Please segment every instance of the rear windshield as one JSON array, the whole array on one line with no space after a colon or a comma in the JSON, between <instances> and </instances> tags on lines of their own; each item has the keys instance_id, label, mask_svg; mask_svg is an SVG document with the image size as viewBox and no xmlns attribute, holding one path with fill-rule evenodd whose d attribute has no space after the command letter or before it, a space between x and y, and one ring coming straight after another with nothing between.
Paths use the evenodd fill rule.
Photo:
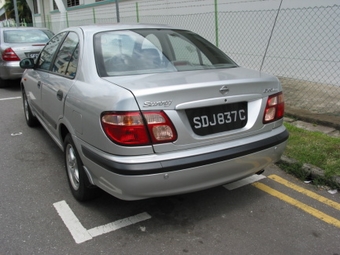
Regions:
<instances>
[{"instance_id":1,"label":"rear windshield","mask_svg":"<svg viewBox=\"0 0 340 255\"><path fill-rule=\"evenodd\" d=\"M131 30L102 32L95 35L94 40L94 47L97 69L100 76L103 77L121 75L129 75L162 72L172 72L211 69L231 68L237 66L228 56L212 44L198 35L188 31L164 29L144 29L142 30Z\"/></svg>"},{"instance_id":2,"label":"rear windshield","mask_svg":"<svg viewBox=\"0 0 340 255\"><path fill-rule=\"evenodd\" d=\"M49 40L53 35L53 33L48 30L30 29L25 29L23 30L17 29L13 30L5 30L4 33L4 42L7 43L47 43Z\"/></svg>"}]
</instances>

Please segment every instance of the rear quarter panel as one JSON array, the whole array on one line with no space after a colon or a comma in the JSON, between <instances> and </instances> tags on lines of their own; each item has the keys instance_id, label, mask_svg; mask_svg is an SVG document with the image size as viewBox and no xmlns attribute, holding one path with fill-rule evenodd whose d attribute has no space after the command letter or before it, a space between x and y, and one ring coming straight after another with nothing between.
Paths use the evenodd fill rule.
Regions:
<instances>
[{"instance_id":1,"label":"rear quarter panel","mask_svg":"<svg viewBox=\"0 0 340 255\"><path fill-rule=\"evenodd\" d=\"M65 105L65 112L64 116L71 125L75 135L86 144L85 145L95 147L103 151L117 155L139 155L153 153L152 146L128 147L120 146L112 142L105 134L102 128L100 119L103 112L108 111L138 111L139 108L132 94L127 90L116 85L107 82L99 78L98 78L88 82L77 81L67 95L67 99Z\"/></svg>"}]
</instances>

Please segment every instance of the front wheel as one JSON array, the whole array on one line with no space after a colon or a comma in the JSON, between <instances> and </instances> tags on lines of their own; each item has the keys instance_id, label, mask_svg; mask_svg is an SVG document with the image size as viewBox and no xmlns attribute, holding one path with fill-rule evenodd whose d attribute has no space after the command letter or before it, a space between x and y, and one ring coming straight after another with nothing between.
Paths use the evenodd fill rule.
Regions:
<instances>
[{"instance_id":1,"label":"front wheel","mask_svg":"<svg viewBox=\"0 0 340 255\"><path fill-rule=\"evenodd\" d=\"M98 188L90 183L83 167L83 164L80 158L71 136L72 135L68 134L65 139L64 144L64 152L65 166L68 180L73 196L79 201L84 201L89 200L95 198L98 194Z\"/></svg>"}]
</instances>

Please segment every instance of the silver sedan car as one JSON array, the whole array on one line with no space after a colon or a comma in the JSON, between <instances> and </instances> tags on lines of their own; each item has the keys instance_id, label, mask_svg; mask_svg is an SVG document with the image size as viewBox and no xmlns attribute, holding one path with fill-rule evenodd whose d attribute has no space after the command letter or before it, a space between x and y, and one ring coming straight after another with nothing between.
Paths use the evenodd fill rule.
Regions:
<instances>
[{"instance_id":1,"label":"silver sedan car","mask_svg":"<svg viewBox=\"0 0 340 255\"><path fill-rule=\"evenodd\" d=\"M279 160L284 150L289 135L283 125L284 101L281 85L276 77L256 71L240 67L220 50L200 36L190 31L159 25L117 25L83 26L65 29L51 39L35 62L31 57L21 61L21 67L26 69L21 81L25 117L28 125L33 126L40 122L63 152L70 189L77 200L83 201L98 195L98 190L103 190L118 198L125 200L134 200L192 192L226 184L260 172L267 166Z\"/></svg>"},{"instance_id":2,"label":"silver sedan car","mask_svg":"<svg viewBox=\"0 0 340 255\"><path fill-rule=\"evenodd\" d=\"M23 69L19 65L20 60L29 57L33 58L38 56L40 51L54 34L49 30L44 28L24 27L0 27L0 55L1 53L0 62L0 87L4 87L8 85L8 81L11 80L19 79L22 77Z\"/></svg>"}]
</instances>

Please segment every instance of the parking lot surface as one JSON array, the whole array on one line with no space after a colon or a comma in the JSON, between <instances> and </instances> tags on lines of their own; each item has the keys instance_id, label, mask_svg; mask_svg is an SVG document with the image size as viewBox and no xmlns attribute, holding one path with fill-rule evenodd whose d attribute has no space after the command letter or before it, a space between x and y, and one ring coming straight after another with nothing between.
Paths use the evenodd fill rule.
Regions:
<instances>
[{"instance_id":1,"label":"parking lot surface","mask_svg":"<svg viewBox=\"0 0 340 255\"><path fill-rule=\"evenodd\" d=\"M97 199L86 203L79 203L73 198L68 186L62 153L42 127L32 128L27 127L25 122L19 85L0 90L1 123L0 128L1 149L0 168L1 175L0 186L0 254L328 254L332 255L340 254L340 196L301 182L281 171L276 165L271 165L261 176L254 176L244 181L199 192L171 197L164 197L130 202L122 201L104 193Z\"/></svg>"}]
</instances>

